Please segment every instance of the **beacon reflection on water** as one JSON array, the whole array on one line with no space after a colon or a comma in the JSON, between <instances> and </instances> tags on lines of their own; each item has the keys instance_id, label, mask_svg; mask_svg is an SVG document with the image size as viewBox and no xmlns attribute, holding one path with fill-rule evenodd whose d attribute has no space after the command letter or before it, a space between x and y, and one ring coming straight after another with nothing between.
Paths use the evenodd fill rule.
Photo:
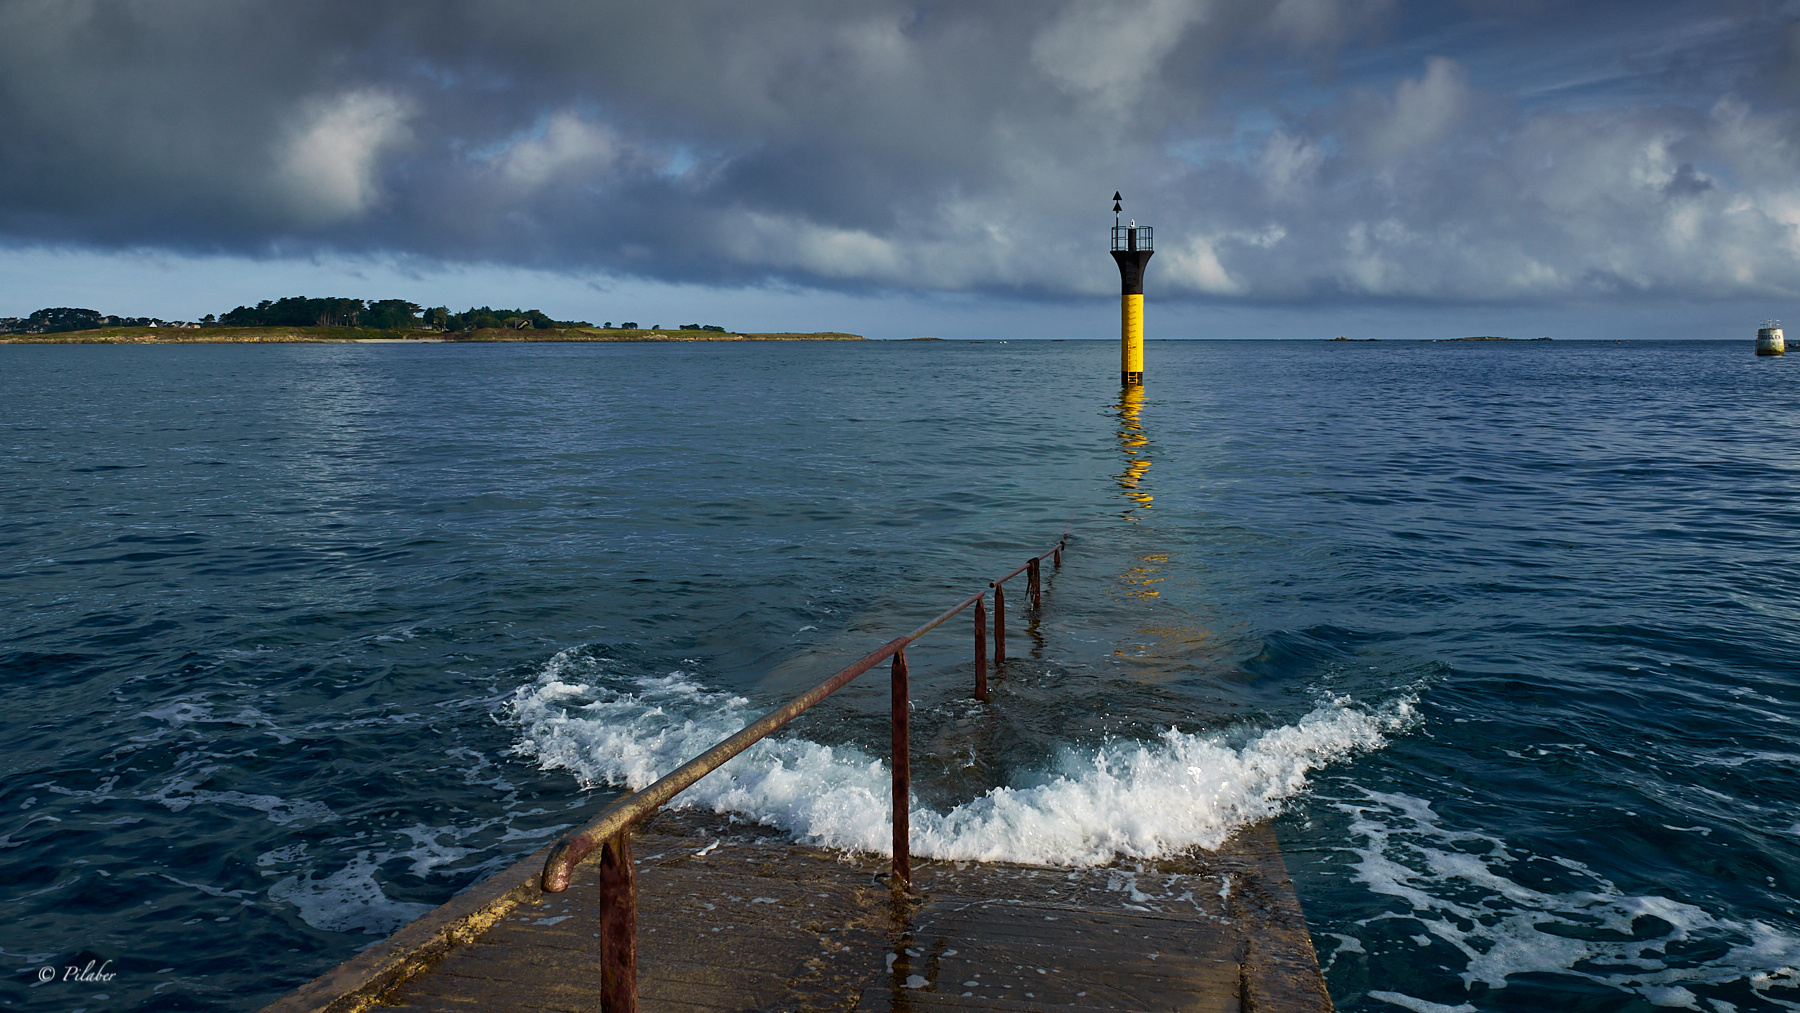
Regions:
<instances>
[{"instance_id":1,"label":"beacon reflection on water","mask_svg":"<svg viewBox=\"0 0 1800 1013\"><path fill-rule=\"evenodd\" d=\"M1118 404L1119 442L1126 461L1125 471L1116 478L1131 504L1124 516L1135 523L1138 511L1150 509L1153 497L1141 487L1145 474L1151 465L1148 455L1149 441L1144 433L1139 417L1144 402L1144 387L1137 385L1122 387Z\"/></svg>"},{"instance_id":2,"label":"beacon reflection on water","mask_svg":"<svg viewBox=\"0 0 1800 1013\"><path fill-rule=\"evenodd\" d=\"M1144 402L1144 388L1140 385L1123 386L1117 407L1119 423L1118 437L1125 460L1125 470L1115 478L1129 504L1122 517L1133 523L1139 523L1139 514L1150 509L1153 498L1144 488L1144 477L1151 465L1148 454L1150 442L1143 429L1139 418ZM1128 569L1121 577L1129 587L1126 593L1134 597L1153 598L1159 596L1155 586L1164 579L1158 574L1167 557L1155 551L1139 557L1140 565Z\"/></svg>"},{"instance_id":3,"label":"beacon reflection on water","mask_svg":"<svg viewBox=\"0 0 1800 1013\"><path fill-rule=\"evenodd\" d=\"M1152 464L1149 458L1150 441L1139 419L1145 402L1144 387L1135 384L1123 387L1116 406L1119 428L1117 433L1125 469L1115 478L1128 504L1122 516L1134 525L1151 518L1152 497L1146 489L1145 477ZM1134 628L1135 637L1114 649L1116 657L1146 659L1135 672L1137 678L1156 681L1172 678L1177 670L1162 663L1168 659L1184 657L1192 644L1204 640L1204 633L1184 626L1161 624L1150 617L1162 613L1140 612L1138 617L1151 623ZM1133 550L1134 563L1118 575L1124 595L1144 601L1145 606L1160 597L1168 555L1153 544L1160 539L1154 527L1145 523L1139 530L1150 544Z\"/></svg>"}]
</instances>

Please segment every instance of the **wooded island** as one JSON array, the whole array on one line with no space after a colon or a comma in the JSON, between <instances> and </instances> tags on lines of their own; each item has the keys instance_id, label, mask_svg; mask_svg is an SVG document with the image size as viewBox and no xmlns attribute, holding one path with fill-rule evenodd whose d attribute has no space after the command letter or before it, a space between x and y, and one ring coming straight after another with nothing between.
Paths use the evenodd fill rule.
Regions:
<instances>
[{"instance_id":1,"label":"wooded island","mask_svg":"<svg viewBox=\"0 0 1800 1013\"><path fill-rule=\"evenodd\" d=\"M495 309L484 305L456 314L443 307L427 308L402 300L291 297L236 308L222 315L208 314L198 322L107 316L86 308L47 308L22 318L0 318L0 343L336 342L353 341L418 342L475 341L734 341L757 340L864 340L860 335L838 332L732 332L719 325L685 324L674 328L642 327L635 321L594 325L586 321L558 321L535 309Z\"/></svg>"}]
</instances>

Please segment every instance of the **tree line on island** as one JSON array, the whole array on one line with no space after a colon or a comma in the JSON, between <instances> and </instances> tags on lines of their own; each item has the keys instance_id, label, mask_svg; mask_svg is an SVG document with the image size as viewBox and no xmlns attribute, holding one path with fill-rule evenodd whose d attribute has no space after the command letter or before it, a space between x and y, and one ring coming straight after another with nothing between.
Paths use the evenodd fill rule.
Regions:
<instances>
[{"instance_id":1,"label":"tree line on island","mask_svg":"<svg viewBox=\"0 0 1800 1013\"><path fill-rule=\"evenodd\" d=\"M125 327L195 327L193 323L181 321L169 321L147 317L115 317L102 315L92 310L64 307L40 309L26 317L0 317L0 334L49 334L93 329L110 326Z\"/></svg>"},{"instance_id":2,"label":"tree line on island","mask_svg":"<svg viewBox=\"0 0 1800 1013\"><path fill-rule=\"evenodd\" d=\"M489 306L473 307L462 313L453 313L443 306L428 308L407 301L395 299L363 301L359 299L290 297L277 300L263 300L253 307L240 306L218 317L215 325L231 327L343 327L385 330L428 330L454 332L489 328L540 329L592 327L588 321L558 321L535 309L495 309ZM210 315L202 320L203 325L214 323Z\"/></svg>"},{"instance_id":3,"label":"tree line on island","mask_svg":"<svg viewBox=\"0 0 1800 1013\"><path fill-rule=\"evenodd\" d=\"M50 334L114 327L186 328L207 327L332 327L396 331L468 332L483 329L558 329L594 327L588 321L559 321L536 309L500 309L484 306L453 314L446 306L426 308L404 300L289 297L277 300L263 300L255 306L241 306L221 315L207 314L199 322L162 320L157 318L108 316L89 309L63 307L42 309L24 317L0 317L0 334ZM685 324L678 330L725 332L724 326ZM639 330L638 323L621 322L616 329ZM610 320L601 326L615 330ZM648 329L661 330L660 324Z\"/></svg>"}]
</instances>

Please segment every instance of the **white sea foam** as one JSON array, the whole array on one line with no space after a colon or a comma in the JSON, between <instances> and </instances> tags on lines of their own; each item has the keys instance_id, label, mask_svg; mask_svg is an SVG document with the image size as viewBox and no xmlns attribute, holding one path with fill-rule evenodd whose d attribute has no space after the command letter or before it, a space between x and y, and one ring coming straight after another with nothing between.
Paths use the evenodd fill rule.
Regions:
<instances>
[{"instance_id":1,"label":"white sea foam","mask_svg":"<svg viewBox=\"0 0 1800 1013\"><path fill-rule=\"evenodd\" d=\"M1309 771L1361 751L1376 749L1413 721L1413 700L1409 696L1373 710L1342 699L1321 705L1292 725L1224 734L1191 734L1172 728L1150 742L1120 742L1063 752L1034 786L998 788L943 813L913 805L913 852L926 857L1057 865L1098 865L1122 856L1147 858L1220 845L1236 828L1274 815L1306 786ZM585 781L639 789L742 727L757 715L743 697L706 690L685 673L636 680L623 689L586 655L562 651L548 662L538 680L517 690L509 706L522 732L518 752L535 757L546 768L566 768ZM832 747L799 738L766 739L680 795L675 804L737 814L827 847L875 853L890 851L890 774L886 762L850 747Z\"/></svg>"},{"instance_id":2,"label":"white sea foam","mask_svg":"<svg viewBox=\"0 0 1800 1013\"><path fill-rule=\"evenodd\" d=\"M1377 894L1401 899L1411 912L1379 915L1358 924L1390 923L1379 931L1406 933L1391 926L1392 919L1409 919L1427 934L1426 942L1441 941L1464 955L1463 983L1503 989L1515 974L1565 975L1639 995L1654 1005L1701 1009L1697 987L1746 984L1763 1002L1800 1011L1800 938L1762 921L1718 917L1692 904L1662 896L1628 894L1586 865L1560 856L1533 856L1488 834L1445 828L1429 802L1405 794L1365 791L1367 802L1339 804L1352 817L1356 879ZM1527 885L1528 868L1537 861L1577 888L1561 892ZM1415 1010L1424 1002L1399 993L1369 995ZM1703 959L1685 961L1676 953L1705 952ZM1716 1010L1723 1001L1707 997Z\"/></svg>"},{"instance_id":3,"label":"white sea foam","mask_svg":"<svg viewBox=\"0 0 1800 1013\"><path fill-rule=\"evenodd\" d=\"M1412 1010L1416 1013L1477 1013L1476 1007L1466 1003L1453 1006L1431 1002L1402 993L1379 990L1370 990L1367 994L1373 998Z\"/></svg>"},{"instance_id":4,"label":"white sea foam","mask_svg":"<svg viewBox=\"0 0 1800 1013\"><path fill-rule=\"evenodd\" d=\"M293 904L303 921L319 930L345 932L358 930L371 935L385 935L432 909L430 904L397 901L387 897L375 876L378 863L367 851L360 853L344 867L326 876L315 878L310 869L280 879L269 888L268 895L275 902ZM274 864L259 860L258 865Z\"/></svg>"},{"instance_id":5,"label":"white sea foam","mask_svg":"<svg viewBox=\"0 0 1800 1013\"><path fill-rule=\"evenodd\" d=\"M303 821L322 821L332 817L336 814L323 804L304 800L289 800L274 796L249 794L236 791L207 791L195 789L195 782L178 778L157 792L143 797L159 802L174 812L180 812L194 804L215 804L239 807L263 812L270 821L282 825Z\"/></svg>"}]
</instances>

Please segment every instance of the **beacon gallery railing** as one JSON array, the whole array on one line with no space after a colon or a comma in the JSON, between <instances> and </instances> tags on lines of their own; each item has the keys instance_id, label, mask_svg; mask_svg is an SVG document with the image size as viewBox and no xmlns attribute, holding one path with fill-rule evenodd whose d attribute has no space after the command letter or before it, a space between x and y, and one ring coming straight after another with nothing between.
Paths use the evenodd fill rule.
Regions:
<instances>
[{"instance_id":1,"label":"beacon gallery railing","mask_svg":"<svg viewBox=\"0 0 1800 1013\"><path fill-rule=\"evenodd\" d=\"M910 699L905 648L962 611L974 605L975 697L987 701L985 587L909 634L886 643L815 688L767 714L644 789L613 803L595 820L559 844L546 861L541 884L546 892L566 891L576 866L596 848L600 848L600 937L602 968L602 1010L606 1013L636 1013L636 890L629 829L688 787L770 733L775 732L882 661L891 658L891 729L893 780L893 882L897 889L911 887L909 832L910 769L909 734ZM1005 661L1005 582L1021 573L1027 574L1027 593L1033 609L1041 605L1041 562L1049 557L1059 569L1066 538L988 585L994 592L994 665Z\"/></svg>"},{"instance_id":2,"label":"beacon gallery railing","mask_svg":"<svg viewBox=\"0 0 1800 1013\"><path fill-rule=\"evenodd\" d=\"M1135 251L1150 251L1154 249L1153 228L1149 226L1114 226L1111 231L1112 243L1112 250L1124 252Z\"/></svg>"}]
</instances>

